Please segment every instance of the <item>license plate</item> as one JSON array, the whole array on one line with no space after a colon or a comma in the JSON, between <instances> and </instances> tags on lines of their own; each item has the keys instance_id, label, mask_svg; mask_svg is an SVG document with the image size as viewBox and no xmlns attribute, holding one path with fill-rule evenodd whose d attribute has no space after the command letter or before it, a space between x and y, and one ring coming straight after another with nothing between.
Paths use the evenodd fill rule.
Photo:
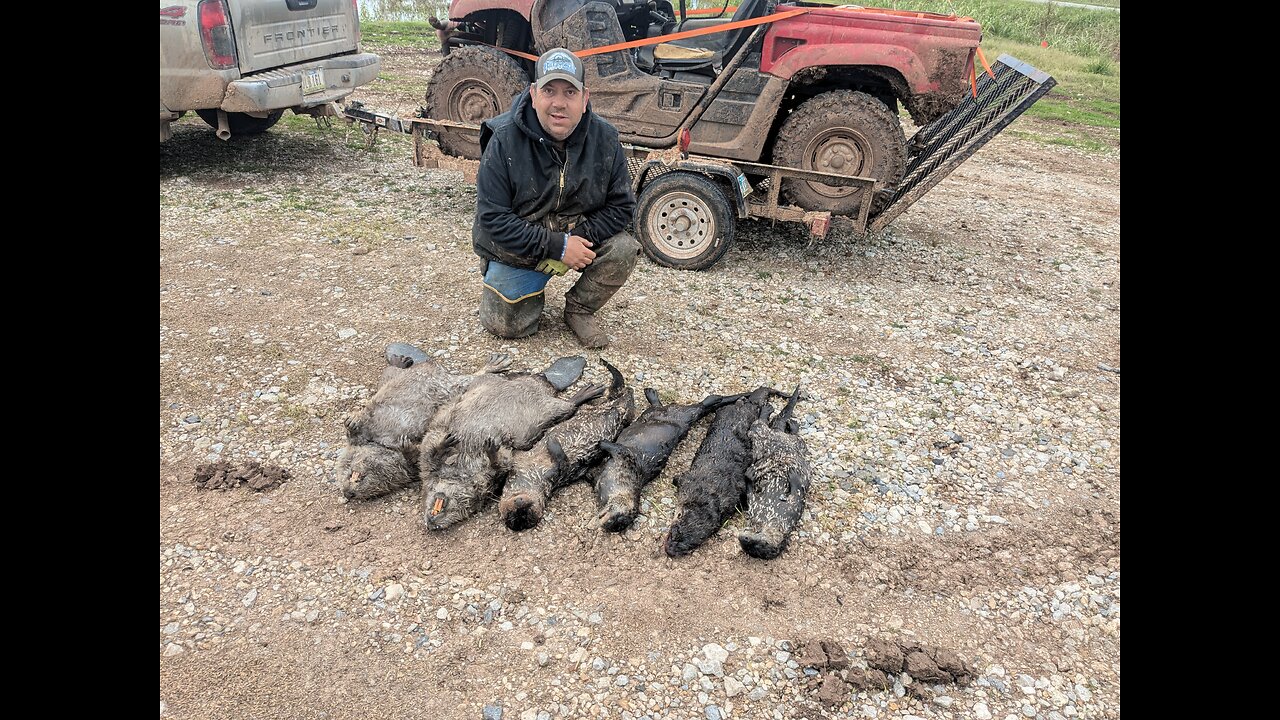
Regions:
<instances>
[{"instance_id":1,"label":"license plate","mask_svg":"<svg viewBox=\"0 0 1280 720\"><path fill-rule=\"evenodd\" d=\"M302 87L302 91L304 95L311 94L325 90L325 84L322 69L317 68L304 71Z\"/></svg>"},{"instance_id":2,"label":"license plate","mask_svg":"<svg viewBox=\"0 0 1280 720\"><path fill-rule=\"evenodd\" d=\"M750 184L744 174L739 174L737 177L737 182L740 194L744 198L748 196L753 190Z\"/></svg>"}]
</instances>

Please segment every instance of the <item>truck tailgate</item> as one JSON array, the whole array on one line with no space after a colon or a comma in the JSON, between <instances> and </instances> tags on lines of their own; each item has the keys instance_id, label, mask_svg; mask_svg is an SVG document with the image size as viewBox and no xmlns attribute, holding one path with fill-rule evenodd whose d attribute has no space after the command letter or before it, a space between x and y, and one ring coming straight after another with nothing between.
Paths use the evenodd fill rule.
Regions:
<instances>
[{"instance_id":1,"label":"truck tailgate","mask_svg":"<svg viewBox=\"0 0 1280 720\"><path fill-rule=\"evenodd\" d=\"M241 74L289 65L356 50L358 26L355 4L350 0L230 0L229 5L236 36Z\"/></svg>"}]
</instances>

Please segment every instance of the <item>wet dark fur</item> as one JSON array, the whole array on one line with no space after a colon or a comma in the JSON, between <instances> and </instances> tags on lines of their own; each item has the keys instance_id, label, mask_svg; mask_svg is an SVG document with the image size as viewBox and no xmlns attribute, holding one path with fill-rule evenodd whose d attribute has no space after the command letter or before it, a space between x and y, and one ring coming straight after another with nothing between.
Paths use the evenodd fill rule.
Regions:
<instances>
[{"instance_id":1,"label":"wet dark fur","mask_svg":"<svg viewBox=\"0 0 1280 720\"><path fill-rule=\"evenodd\" d=\"M600 447L609 454L606 464L596 479L595 488L601 510L599 516L602 528L610 532L624 531L634 521L639 509L641 489L661 473L672 453L695 422L718 408L732 403L746 395L721 396L712 394L699 403L684 405L662 405L655 390L647 387L644 392L650 407L633 423L622 431L615 442L601 443Z\"/></svg>"},{"instance_id":2,"label":"wet dark fur","mask_svg":"<svg viewBox=\"0 0 1280 720\"><path fill-rule=\"evenodd\" d=\"M770 424L769 419L772 409L766 404L749 431L752 451L752 463L748 471L748 525L739 535L740 545L747 554L764 559L773 559L783 551L792 532L802 517L805 499L811 480L806 444L798 436L798 426L792 415L801 390L798 386L783 410Z\"/></svg>"},{"instance_id":3,"label":"wet dark fur","mask_svg":"<svg viewBox=\"0 0 1280 720\"><path fill-rule=\"evenodd\" d=\"M635 418L634 394L615 367L602 360L613 379L607 398L584 407L572 418L550 429L532 449L515 453L512 459L512 469L499 502L499 514L510 529L518 531L534 527L542 520L548 500L556 490L585 478L589 472L606 454L599 447L600 442L614 440L620 431Z\"/></svg>"},{"instance_id":4,"label":"wet dark fur","mask_svg":"<svg viewBox=\"0 0 1280 720\"><path fill-rule=\"evenodd\" d=\"M672 557L688 554L706 541L741 507L745 505L748 483L745 473L752 461L748 431L773 391L767 387L760 387L749 396L717 411L688 471L675 479L678 507L676 518L665 537L663 544L665 552Z\"/></svg>"}]
</instances>

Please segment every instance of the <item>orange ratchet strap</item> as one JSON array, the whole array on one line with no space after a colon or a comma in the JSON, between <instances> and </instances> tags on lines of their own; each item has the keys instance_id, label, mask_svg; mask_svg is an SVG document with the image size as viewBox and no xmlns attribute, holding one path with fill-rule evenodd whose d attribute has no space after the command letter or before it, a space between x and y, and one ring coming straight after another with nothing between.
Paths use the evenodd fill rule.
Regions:
<instances>
[{"instance_id":1,"label":"orange ratchet strap","mask_svg":"<svg viewBox=\"0 0 1280 720\"><path fill-rule=\"evenodd\" d=\"M538 56L494 45L488 43L478 42L478 44L484 45L501 51L505 53L531 61L536 63L539 58Z\"/></svg>"},{"instance_id":2,"label":"orange ratchet strap","mask_svg":"<svg viewBox=\"0 0 1280 720\"><path fill-rule=\"evenodd\" d=\"M984 55L979 45L976 49L976 54L988 75L995 80L995 76ZM975 69L975 75L976 73L976 67Z\"/></svg>"},{"instance_id":3,"label":"orange ratchet strap","mask_svg":"<svg viewBox=\"0 0 1280 720\"><path fill-rule=\"evenodd\" d=\"M681 39L713 34L735 29L755 26L775 22L808 13L809 8L802 8L752 19L721 24L710 27L674 33L657 37L614 44L575 52L576 57L583 58L603 53L663 43Z\"/></svg>"},{"instance_id":4,"label":"orange ratchet strap","mask_svg":"<svg viewBox=\"0 0 1280 720\"><path fill-rule=\"evenodd\" d=\"M987 74L993 79L996 78L988 63L980 47L975 48L977 57L981 62ZM973 97L977 98L976 77L976 62L971 68L971 78L970 78Z\"/></svg>"}]
</instances>

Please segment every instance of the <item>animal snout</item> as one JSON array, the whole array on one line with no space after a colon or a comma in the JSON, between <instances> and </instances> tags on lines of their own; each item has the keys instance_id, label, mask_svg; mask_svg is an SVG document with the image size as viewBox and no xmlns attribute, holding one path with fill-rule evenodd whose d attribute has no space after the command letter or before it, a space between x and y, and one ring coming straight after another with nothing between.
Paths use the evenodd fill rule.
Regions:
<instances>
[{"instance_id":1,"label":"animal snout","mask_svg":"<svg viewBox=\"0 0 1280 720\"><path fill-rule=\"evenodd\" d=\"M527 494L522 493L508 498L504 498L500 504L500 512L506 525L512 530L518 531L534 527L541 521L543 512L542 504L535 498Z\"/></svg>"},{"instance_id":2,"label":"animal snout","mask_svg":"<svg viewBox=\"0 0 1280 720\"><path fill-rule=\"evenodd\" d=\"M349 500L356 499L358 493L355 489L359 487L360 476L360 472L352 472L349 477L343 485L342 492L345 498Z\"/></svg>"},{"instance_id":3,"label":"animal snout","mask_svg":"<svg viewBox=\"0 0 1280 720\"><path fill-rule=\"evenodd\" d=\"M750 556L762 559L774 559L782 552L782 543L770 537L768 532L744 531L739 536L740 547Z\"/></svg>"}]
</instances>

